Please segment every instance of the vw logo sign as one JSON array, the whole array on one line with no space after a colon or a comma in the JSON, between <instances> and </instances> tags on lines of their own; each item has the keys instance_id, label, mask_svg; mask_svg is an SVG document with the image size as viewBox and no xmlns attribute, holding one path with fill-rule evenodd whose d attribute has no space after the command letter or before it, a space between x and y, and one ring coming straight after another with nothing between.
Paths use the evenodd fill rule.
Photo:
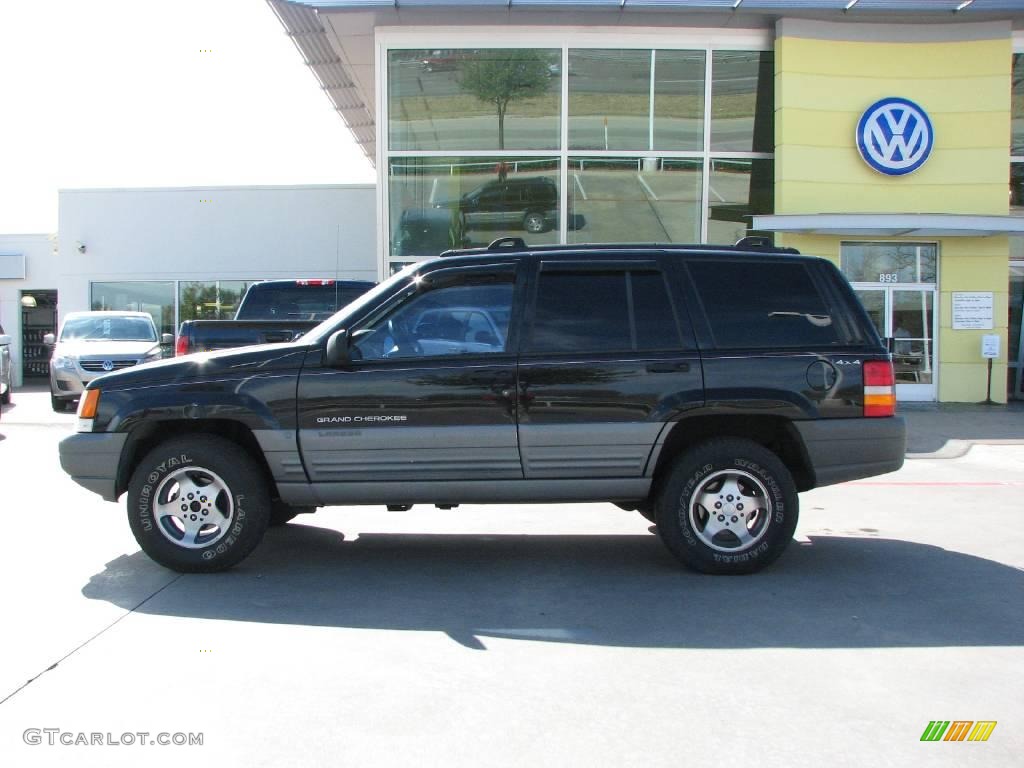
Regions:
<instances>
[{"instance_id":1,"label":"vw logo sign","mask_svg":"<svg viewBox=\"0 0 1024 768\"><path fill-rule=\"evenodd\" d=\"M862 159L877 172L892 176L909 174L923 165L930 155L934 141L934 133L930 120L922 108L910 100L896 97L889 97L875 102L863 114L859 121L856 133L857 146Z\"/></svg>"},{"instance_id":2,"label":"vw logo sign","mask_svg":"<svg viewBox=\"0 0 1024 768\"><path fill-rule=\"evenodd\" d=\"M107 372L114 370L114 365L113 361L109 360L104 360L102 364L102 369Z\"/></svg>"}]
</instances>

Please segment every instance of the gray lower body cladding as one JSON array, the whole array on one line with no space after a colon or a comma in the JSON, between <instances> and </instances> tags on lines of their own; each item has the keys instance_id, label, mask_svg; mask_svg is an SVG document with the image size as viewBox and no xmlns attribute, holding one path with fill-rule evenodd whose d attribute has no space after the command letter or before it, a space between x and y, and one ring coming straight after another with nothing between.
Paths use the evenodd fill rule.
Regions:
<instances>
[{"instance_id":1,"label":"gray lower body cladding","mask_svg":"<svg viewBox=\"0 0 1024 768\"><path fill-rule=\"evenodd\" d=\"M61 466L72 478L78 484L98 494L108 501L117 501L116 480L122 451L128 433L76 433L62 440L59 445L59 451Z\"/></svg>"},{"instance_id":2,"label":"gray lower body cladding","mask_svg":"<svg viewBox=\"0 0 1024 768\"><path fill-rule=\"evenodd\" d=\"M539 503L614 501L628 502L646 498L651 488L651 478L589 478L562 480L490 480L316 483L277 483L280 496L287 504L323 506L349 504L357 505L382 504Z\"/></svg>"},{"instance_id":3,"label":"gray lower body cladding","mask_svg":"<svg viewBox=\"0 0 1024 768\"><path fill-rule=\"evenodd\" d=\"M829 419L824 420L792 422L802 440L814 475L814 488L894 472L903 466L906 447L906 425L902 416L879 418Z\"/></svg>"}]
</instances>

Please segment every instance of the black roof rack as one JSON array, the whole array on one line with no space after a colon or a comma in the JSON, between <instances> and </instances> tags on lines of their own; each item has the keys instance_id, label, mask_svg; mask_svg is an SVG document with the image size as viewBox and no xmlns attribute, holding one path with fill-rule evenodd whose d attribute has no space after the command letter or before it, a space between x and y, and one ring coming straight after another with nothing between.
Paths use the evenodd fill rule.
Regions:
<instances>
[{"instance_id":1,"label":"black roof rack","mask_svg":"<svg viewBox=\"0 0 1024 768\"><path fill-rule=\"evenodd\" d=\"M505 237L494 240L486 247L447 250L439 255L443 257L481 255L498 251L526 251L535 252L612 250L617 251L643 249L657 249L669 251L722 252L755 252L800 255L799 250L789 247L775 246L769 237L752 236L741 239L733 245L707 244L635 243L585 243L563 244L529 245L520 237Z\"/></svg>"}]
</instances>

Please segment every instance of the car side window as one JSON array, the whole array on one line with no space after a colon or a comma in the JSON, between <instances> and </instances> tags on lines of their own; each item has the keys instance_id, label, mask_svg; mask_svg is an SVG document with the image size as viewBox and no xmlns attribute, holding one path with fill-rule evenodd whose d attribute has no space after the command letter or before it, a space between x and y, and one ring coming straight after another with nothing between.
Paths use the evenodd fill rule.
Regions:
<instances>
[{"instance_id":1,"label":"car side window","mask_svg":"<svg viewBox=\"0 0 1024 768\"><path fill-rule=\"evenodd\" d=\"M694 260L689 263L689 269L711 328L715 343L720 348L758 348L767 349L842 344L829 306L815 285L805 264L775 261L733 260L723 258L714 260Z\"/></svg>"},{"instance_id":2,"label":"car side window","mask_svg":"<svg viewBox=\"0 0 1024 768\"><path fill-rule=\"evenodd\" d=\"M464 283L420 291L369 324L353 332L352 359L365 361L413 358L498 354L506 352L508 337L508 321L511 316L514 285L511 272L506 276L498 276L498 281Z\"/></svg>"},{"instance_id":3,"label":"car side window","mask_svg":"<svg viewBox=\"0 0 1024 768\"><path fill-rule=\"evenodd\" d=\"M539 278L534 319L525 351L537 353L567 353L675 350L681 348L681 340L664 276L659 270L647 268L615 270L597 269L590 271L577 269L561 272L556 269L543 269Z\"/></svg>"}]
</instances>

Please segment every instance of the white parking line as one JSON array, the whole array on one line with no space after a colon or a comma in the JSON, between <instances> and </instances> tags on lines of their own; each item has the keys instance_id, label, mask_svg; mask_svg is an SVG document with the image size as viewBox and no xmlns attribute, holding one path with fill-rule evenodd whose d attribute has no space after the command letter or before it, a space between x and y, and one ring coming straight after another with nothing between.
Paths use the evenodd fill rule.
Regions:
<instances>
[{"instance_id":1,"label":"white parking line","mask_svg":"<svg viewBox=\"0 0 1024 768\"><path fill-rule=\"evenodd\" d=\"M723 203L727 202L725 198L720 195L709 182L708 190L710 194L714 196L718 201Z\"/></svg>"},{"instance_id":2,"label":"white parking line","mask_svg":"<svg viewBox=\"0 0 1024 768\"><path fill-rule=\"evenodd\" d=\"M658 200L657 196L650 187L639 172L636 175L638 180L649 196L654 200Z\"/></svg>"},{"instance_id":3,"label":"white parking line","mask_svg":"<svg viewBox=\"0 0 1024 768\"><path fill-rule=\"evenodd\" d=\"M438 183L438 178L434 177L432 182L432 186L431 191L429 198L429 202L432 206L435 201L436 191Z\"/></svg>"},{"instance_id":4,"label":"white parking line","mask_svg":"<svg viewBox=\"0 0 1024 768\"><path fill-rule=\"evenodd\" d=\"M575 184L578 189L581 196L584 201L588 199L587 195L578 175L579 174L574 173L573 175Z\"/></svg>"}]
</instances>

